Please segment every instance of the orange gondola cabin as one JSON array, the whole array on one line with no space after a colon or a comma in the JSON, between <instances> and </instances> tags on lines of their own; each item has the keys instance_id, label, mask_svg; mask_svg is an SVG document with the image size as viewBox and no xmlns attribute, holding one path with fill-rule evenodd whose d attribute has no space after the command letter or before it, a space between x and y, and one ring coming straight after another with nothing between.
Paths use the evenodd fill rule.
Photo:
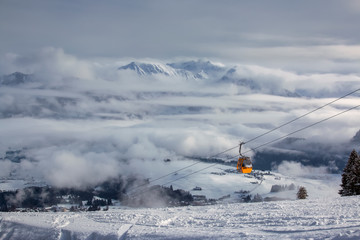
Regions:
<instances>
[{"instance_id":1,"label":"orange gondola cabin","mask_svg":"<svg viewBox=\"0 0 360 240\"><path fill-rule=\"evenodd\" d=\"M238 160L237 167L237 171L241 173L251 173L252 169L252 163L249 157L241 156L240 156Z\"/></svg>"},{"instance_id":2,"label":"orange gondola cabin","mask_svg":"<svg viewBox=\"0 0 360 240\"><path fill-rule=\"evenodd\" d=\"M241 173L251 173L252 169L253 168L251 159L249 157L242 155L241 151L241 147L244 143L243 141L241 144L240 142L239 152L239 156L240 154L237 164L237 171Z\"/></svg>"}]
</instances>

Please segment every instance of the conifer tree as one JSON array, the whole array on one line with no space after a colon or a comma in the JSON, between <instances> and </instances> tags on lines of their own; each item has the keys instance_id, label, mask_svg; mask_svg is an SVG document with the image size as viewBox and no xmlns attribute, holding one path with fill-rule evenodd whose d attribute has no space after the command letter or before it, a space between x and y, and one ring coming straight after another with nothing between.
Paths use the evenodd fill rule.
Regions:
<instances>
[{"instance_id":1,"label":"conifer tree","mask_svg":"<svg viewBox=\"0 0 360 240\"><path fill-rule=\"evenodd\" d=\"M297 198L300 199L306 199L308 196L306 188L301 186L298 191L297 194Z\"/></svg>"},{"instance_id":2,"label":"conifer tree","mask_svg":"<svg viewBox=\"0 0 360 240\"><path fill-rule=\"evenodd\" d=\"M252 201L255 202L262 202L263 200L262 196L260 194L256 194L253 199Z\"/></svg>"},{"instance_id":3,"label":"conifer tree","mask_svg":"<svg viewBox=\"0 0 360 240\"><path fill-rule=\"evenodd\" d=\"M360 158L358 154L355 150L353 150L350 155L347 163L343 171L342 178L341 189L339 192L340 195L343 196L360 195Z\"/></svg>"}]
</instances>

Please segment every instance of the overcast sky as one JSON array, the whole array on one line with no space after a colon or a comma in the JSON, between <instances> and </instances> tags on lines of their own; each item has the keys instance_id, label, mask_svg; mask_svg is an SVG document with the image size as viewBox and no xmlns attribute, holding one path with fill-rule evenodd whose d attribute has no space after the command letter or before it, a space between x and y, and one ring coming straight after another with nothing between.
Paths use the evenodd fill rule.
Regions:
<instances>
[{"instance_id":1,"label":"overcast sky","mask_svg":"<svg viewBox=\"0 0 360 240\"><path fill-rule=\"evenodd\" d=\"M317 61L319 70L327 64L323 71L331 71L331 67L337 63L343 66L343 72L353 72L360 61L360 1L354 0L307 0L297 1L279 0L269 1L265 0L255 1L226 0L222 1L204 0L181 0L177 1L167 0L108 0L104 1L92 0L0 0L0 33L1 39L0 52L2 56L8 53L27 54L45 47L62 48L65 52L81 58L98 57L125 58L123 57L169 59L177 57L193 57L247 63L302 70L302 65Z\"/></svg>"},{"instance_id":2,"label":"overcast sky","mask_svg":"<svg viewBox=\"0 0 360 240\"><path fill-rule=\"evenodd\" d=\"M0 0L0 76L18 71L37 76L25 86L0 87L0 158L9 149L25 149L27 157L36 161L23 161L14 168L10 161L1 161L0 176L10 176L11 171L18 168L21 173L31 177L42 174L47 181L59 186L74 184L86 185L115 176L120 172L142 171L143 160L161 159L189 156L206 157L237 145L242 138L246 141L328 102L332 96L339 97L358 88L360 80L360 0L243 0L84 0ZM196 78L184 79L178 76L150 76L142 78L116 69L132 60L151 60L162 62L189 59L205 59L225 64L224 72L231 68L234 79L247 79L260 87L261 91L228 82L220 83L213 75L203 81ZM307 138L311 142L333 143L337 148L340 142L348 142L359 129L359 111L354 110L318 127L294 136ZM354 94L292 125L277 130L245 147L251 148L325 118L358 104L358 95ZM298 89L304 98L283 97ZM134 165L127 168L120 164L125 159L130 159ZM162 175L163 169L156 169L154 176ZM99 166L104 162L107 168Z\"/></svg>"}]
</instances>

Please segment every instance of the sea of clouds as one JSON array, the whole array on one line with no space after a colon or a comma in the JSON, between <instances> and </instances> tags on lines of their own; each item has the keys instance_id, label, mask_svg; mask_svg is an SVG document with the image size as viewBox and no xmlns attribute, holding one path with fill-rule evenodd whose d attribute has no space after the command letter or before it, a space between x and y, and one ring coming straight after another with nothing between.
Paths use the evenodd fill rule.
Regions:
<instances>
[{"instance_id":1,"label":"sea of clouds","mask_svg":"<svg viewBox=\"0 0 360 240\"><path fill-rule=\"evenodd\" d=\"M40 51L26 56L7 54L0 59L0 76L18 72L31 75L31 81L25 84L13 86L0 86L0 158L0 176L4 178L14 175L30 178L40 178L54 185L80 187L92 185L120 175L142 174L145 168L151 169L153 176L162 175L167 171L160 162L166 159L180 160L189 157L208 157L238 145L240 141L246 141L329 102L360 87L360 77L355 74L327 73L309 73L305 74L253 65L221 64L222 72L217 75L231 77L232 81L224 81L211 75L203 78L189 78L156 74L141 76L130 70L117 69L129 63L134 59L80 59L55 48L45 48ZM335 144L347 142L359 129L358 120L360 116L360 110L354 110L313 128L298 133L297 137L305 138L311 141ZM338 113L359 103L359 94L356 93L298 121L275 131L244 146L243 150L252 155L251 149L266 142ZM8 150L20 150L26 157L19 163L15 163L5 157ZM304 168L300 165L283 163L277 170ZM165 64L169 61L140 59L141 62ZM219 157L236 156L238 150L234 149ZM249 88L243 81L256 84L256 88Z\"/></svg>"}]
</instances>

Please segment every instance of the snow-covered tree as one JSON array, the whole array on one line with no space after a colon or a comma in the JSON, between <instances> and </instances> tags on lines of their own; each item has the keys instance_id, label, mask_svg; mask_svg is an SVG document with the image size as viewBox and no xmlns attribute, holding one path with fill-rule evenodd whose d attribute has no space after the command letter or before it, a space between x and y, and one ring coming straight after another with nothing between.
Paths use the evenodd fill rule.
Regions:
<instances>
[{"instance_id":1,"label":"snow-covered tree","mask_svg":"<svg viewBox=\"0 0 360 240\"><path fill-rule=\"evenodd\" d=\"M306 188L301 186L298 191L297 194L297 198L300 199L306 199L308 196Z\"/></svg>"},{"instance_id":2,"label":"snow-covered tree","mask_svg":"<svg viewBox=\"0 0 360 240\"><path fill-rule=\"evenodd\" d=\"M353 150L350 155L347 163L343 171L342 178L341 189L339 192L340 195L343 196L360 195L360 158L358 154L355 150Z\"/></svg>"}]
</instances>

